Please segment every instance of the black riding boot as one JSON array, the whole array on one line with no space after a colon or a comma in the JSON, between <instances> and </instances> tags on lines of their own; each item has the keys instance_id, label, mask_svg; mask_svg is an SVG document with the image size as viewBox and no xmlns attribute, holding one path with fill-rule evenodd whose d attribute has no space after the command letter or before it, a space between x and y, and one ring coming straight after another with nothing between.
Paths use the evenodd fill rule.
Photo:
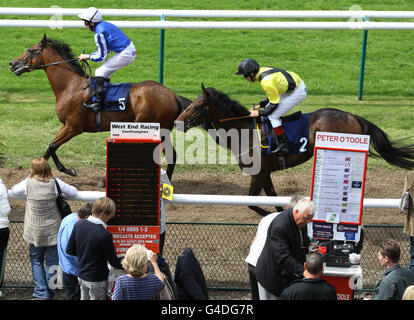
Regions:
<instances>
[{"instance_id":1,"label":"black riding boot","mask_svg":"<svg viewBox=\"0 0 414 320\"><path fill-rule=\"evenodd\" d=\"M96 95L95 95L97 100L94 104L89 104L83 103L84 106L91 109L96 113L100 111L103 107L105 98L104 89L104 85L105 81L104 77L96 77Z\"/></svg>"},{"instance_id":2,"label":"black riding boot","mask_svg":"<svg viewBox=\"0 0 414 320\"><path fill-rule=\"evenodd\" d=\"M286 136L284 132L283 134L281 134L276 136L277 142L277 147L276 145L272 145L271 154L284 155L288 153L289 152L288 145L288 141Z\"/></svg>"}]
</instances>

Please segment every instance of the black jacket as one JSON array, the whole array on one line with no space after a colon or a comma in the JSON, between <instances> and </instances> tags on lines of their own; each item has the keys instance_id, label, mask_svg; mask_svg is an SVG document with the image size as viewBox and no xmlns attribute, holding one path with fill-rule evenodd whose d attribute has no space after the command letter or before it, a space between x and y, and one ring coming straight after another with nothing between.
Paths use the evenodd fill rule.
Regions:
<instances>
[{"instance_id":1,"label":"black jacket","mask_svg":"<svg viewBox=\"0 0 414 320\"><path fill-rule=\"evenodd\" d=\"M280 297L281 300L337 300L337 296L335 287L328 283L324 280L320 278L308 278L306 279L301 279L293 281L290 286L284 289Z\"/></svg>"},{"instance_id":2,"label":"black jacket","mask_svg":"<svg viewBox=\"0 0 414 320\"><path fill-rule=\"evenodd\" d=\"M105 229L103 225L94 223L87 220L80 220L75 224L67 245L66 252L71 255L77 256L78 260L78 276L83 280L93 282L97 282L107 280L109 272L107 264L109 262L114 268L123 269L121 263L122 258L118 258L115 252L113 241L113 237L111 233Z\"/></svg>"},{"instance_id":3,"label":"black jacket","mask_svg":"<svg viewBox=\"0 0 414 320\"><path fill-rule=\"evenodd\" d=\"M278 215L272 222L269 227L266 241L264 247L256 265L255 272L257 280L263 287L276 296L280 296L283 289L289 285L292 281L302 277L304 270L303 264L305 260L306 250L309 241L306 235L305 242L301 244L301 239L299 232L305 235L305 230L298 230L295 222L293 218L293 209L289 208Z\"/></svg>"},{"instance_id":4,"label":"black jacket","mask_svg":"<svg viewBox=\"0 0 414 320\"><path fill-rule=\"evenodd\" d=\"M178 300L209 300L208 291L206 281L200 265L198 261L190 247L186 247L183 252L178 258L175 270L174 282L175 282L178 294Z\"/></svg>"}]
</instances>

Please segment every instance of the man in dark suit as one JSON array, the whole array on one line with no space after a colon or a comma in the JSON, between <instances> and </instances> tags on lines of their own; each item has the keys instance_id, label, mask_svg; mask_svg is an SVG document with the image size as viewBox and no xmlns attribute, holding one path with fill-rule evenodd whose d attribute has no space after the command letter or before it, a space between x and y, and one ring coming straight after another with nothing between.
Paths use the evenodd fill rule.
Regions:
<instances>
[{"instance_id":1,"label":"man in dark suit","mask_svg":"<svg viewBox=\"0 0 414 320\"><path fill-rule=\"evenodd\" d=\"M312 201L304 199L298 202L295 206L280 213L272 222L269 227L266 242L256 266L255 273L259 287L259 295L261 300L278 299L284 289L293 281L303 276L306 252L309 242L306 233L306 225L310 222L314 215L314 205Z\"/></svg>"}]
</instances>

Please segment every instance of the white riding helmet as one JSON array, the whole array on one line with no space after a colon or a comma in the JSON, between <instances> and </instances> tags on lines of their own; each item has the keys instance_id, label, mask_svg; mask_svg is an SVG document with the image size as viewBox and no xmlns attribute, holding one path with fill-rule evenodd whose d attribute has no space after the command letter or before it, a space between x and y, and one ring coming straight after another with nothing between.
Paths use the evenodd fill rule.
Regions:
<instances>
[{"instance_id":1,"label":"white riding helmet","mask_svg":"<svg viewBox=\"0 0 414 320\"><path fill-rule=\"evenodd\" d=\"M102 19L102 15L99 11L99 10L94 7L90 7L80 14L78 16L80 19L85 20L89 22L100 22Z\"/></svg>"}]
</instances>

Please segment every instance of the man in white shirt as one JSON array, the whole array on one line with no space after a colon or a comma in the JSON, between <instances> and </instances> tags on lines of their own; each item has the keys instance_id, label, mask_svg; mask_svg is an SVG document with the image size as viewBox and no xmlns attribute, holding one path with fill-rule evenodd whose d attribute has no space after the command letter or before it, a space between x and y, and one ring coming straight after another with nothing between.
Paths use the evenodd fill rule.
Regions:
<instances>
[{"instance_id":1,"label":"man in white shirt","mask_svg":"<svg viewBox=\"0 0 414 320\"><path fill-rule=\"evenodd\" d=\"M256 278L254 272L257 262L266 241L268 228L273 220L280 212L275 212L268 215L261 219L258 226L256 234L252 242L249 253L245 260L248 264L249 279L250 283L251 290L252 300L259 300L258 286ZM304 197L297 195L293 195L286 209L290 207L294 207L299 200L304 199Z\"/></svg>"}]
</instances>

